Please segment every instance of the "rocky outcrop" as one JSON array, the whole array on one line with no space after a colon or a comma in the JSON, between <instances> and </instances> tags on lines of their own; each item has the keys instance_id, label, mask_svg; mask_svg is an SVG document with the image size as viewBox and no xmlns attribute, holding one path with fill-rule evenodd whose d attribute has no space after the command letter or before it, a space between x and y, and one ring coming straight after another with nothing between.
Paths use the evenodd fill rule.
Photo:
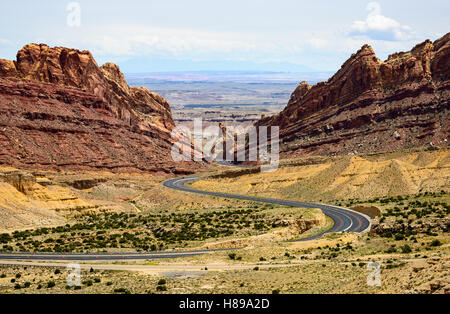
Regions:
<instances>
[{"instance_id":1,"label":"rocky outcrop","mask_svg":"<svg viewBox=\"0 0 450 314\"><path fill-rule=\"evenodd\" d=\"M372 219L381 215L381 211L378 207L374 206L361 205L357 205L350 208L351 209L358 212L362 213L369 216Z\"/></svg>"},{"instance_id":2,"label":"rocky outcrop","mask_svg":"<svg viewBox=\"0 0 450 314\"><path fill-rule=\"evenodd\" d=\"M65 216L72 216L87 213L99 212L104 209L95 204L79 198L66 187L58 186L44 186L38 183L37 178L30 172L14 169L4 169L0 168L0 230L7 230L22 229L30 227L52 226L64 223L66 222Z\"/></svg>"},{"instance_id":3,"label":"rocky outcrop","mask_svg":"<svg viewBox=\"0 0 450 314\"><path fill-rule=\"evenodd\" d=\"M378 59L370 46L366 45L350 57L336 74L326 82L322 82L314 86L309 86L306 82L302 82L293 93L287 106L280 114L260 120L256 125L267 125L280 126L281 152L287 157L313 155L330 155L364 153L376 151L393 151L398 149L430 145L447 146L450 127L449 118L450 96L450 33L433 43L428 40L414 47L411 51L393 54L384 62Z\"/></svg>"},{"instance_id":4,"label":"rocky outcrop","mask_svg":"<svg viewBox=\"0 0 450 314\"><path fill-rule=\"evenodd\" d=\"M51 48L43 44L29 44L18 52L16 61L0 60L0 164L10 165L18 168L68 170L107 170L117 172L160 172L191 173L195 167L180 163L175 164L169 156L172 143L170 132L174 126L169 105L162 97L143 88L129 87L117 64L108 63L99 68L90 52L60 47Z\"/></svg>"}]
</instances>

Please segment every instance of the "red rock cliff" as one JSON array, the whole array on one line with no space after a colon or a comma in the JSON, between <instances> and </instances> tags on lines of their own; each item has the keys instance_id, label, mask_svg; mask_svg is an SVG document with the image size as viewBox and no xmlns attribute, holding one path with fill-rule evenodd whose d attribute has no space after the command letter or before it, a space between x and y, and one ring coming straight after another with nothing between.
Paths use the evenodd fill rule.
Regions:
<instances>
[{"instance_id":1,"label":"red rock cliff","mask_svg":"<svg viewBox=\"0 0 450 314\"><path fill-rule=\"evenodd\" d=\"M150 92L145 88L129 87L118 66L108 63L99 68L90 52L60 47L51 48L46 45L29 44L18 52L16 61L0 60L0 163L21 168L43 169L90 170L107 170L125 172L166 172L189 173L185 165L173 163L170 156L171 141L170 132L174 126L169 105L162 97Z\"/></svg>"},{"instance_id":2,"label":"red rock cliff","mask_svg":"<svg viewBox=\"0 0 450 314\"><path fill-rule=\"evenodd\" d=\"M326 82L322 82L314 86L309 86L306 82L302 82L293 93L287 106L280 114L260 120L256 125L280 125L281 151L285 156L328 155L382 151L393 151L398 149L429 145L447 146L450 127L449 113L450 101L450 33L449 33L433 43L428 40L414 47L411 51L393 54L384 62L378 59L370 46L366 45L350 57L336 74Z\"/></svg>"}]
</instances>

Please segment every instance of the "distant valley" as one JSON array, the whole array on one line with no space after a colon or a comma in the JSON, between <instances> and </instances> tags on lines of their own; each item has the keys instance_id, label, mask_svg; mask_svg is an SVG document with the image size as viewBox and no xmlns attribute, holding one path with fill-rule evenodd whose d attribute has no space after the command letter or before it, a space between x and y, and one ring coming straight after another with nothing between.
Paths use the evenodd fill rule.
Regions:
<instances>
[{"instance_id":1,"label":"distant valley","mask_svg":"<svg viewBox=\"0 0 450 314\"><path fill-rule=\"evenodd\" d=\"M308 73L255 72L237 72L233 71L227 72L212 71L208 72L185 72L134 74L126 75L127 82L132 86L144 86L167 99L171 105L174 122L187 125L195 118L202 118L205 122L242 123L252 123L260 119L262 115L267 116L279 113L290 99L290 95L300 81L305 80L312 84L328 79L331 74L326 72Z\"/></svg>"}]
</instances>

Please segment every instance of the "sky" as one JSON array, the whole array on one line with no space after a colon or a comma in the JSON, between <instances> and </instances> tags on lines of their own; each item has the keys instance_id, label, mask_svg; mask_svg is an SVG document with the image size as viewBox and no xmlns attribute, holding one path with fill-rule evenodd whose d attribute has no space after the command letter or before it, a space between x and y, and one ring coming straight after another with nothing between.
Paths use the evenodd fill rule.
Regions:
<instances>
[{"instance_id":1,"label":"sky","mask_svg":"<svg viewBox=\"0 0 450 314\"><path fill-rule=\"evenodd\" d=\"M422 0L371 1L357 0L317 0L311 1L289 0L143 0L81 0L77 1L55 0L0 0L0 58L14 60L17 51L27 43L45 43L51 46L62 46L91 51L99 64L115 61L125 73L165 72L170 71L267 71L294 72L337 71L348 57L366 43L371 45L380 59L384 60L393 52L410 50L414 45L427 39L435 40L450 31L450 1Z\"/></svg>"}]
</instances>

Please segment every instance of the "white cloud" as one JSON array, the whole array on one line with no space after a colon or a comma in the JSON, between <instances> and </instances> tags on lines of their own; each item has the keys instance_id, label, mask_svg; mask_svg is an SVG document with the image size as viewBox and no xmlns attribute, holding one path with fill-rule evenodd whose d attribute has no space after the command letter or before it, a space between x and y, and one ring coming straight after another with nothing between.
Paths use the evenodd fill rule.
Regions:
<instances>
[{"instance_id":1,"label":"white cloud","mask_svg":"<svg viewBox=\"0 0 450 314\"><path fill-rule=\"evenodd\" d=\"M382 15L380 3L376 2L371 2L366 6L369 13L365 21L357 21L353 22L350 32L350 36L364 36L374 40L395 41L399 41L411 39L412 35L412 29L408 26L400 24L399 22L391 18Z\"/></svg>"},{"instance_id":2,"label":"white cloud","mask_svg":"<svg viewBox=\"0 0 450 314\"><path fill-rule=\"evenodd\" d=\"M76 39L84 42L95 49L97 53L104 55L129 56L146 54L180 56L191 55L201 56L213 53L226 54L249 51L256 51L259 49L269 48L269 44L263 47L252 40L243 36L238 36L234 33L209 32L205 31L183 29L150 27L146 26L113 26L109 25L100 28L92 29L84 33Z\"/></svg>"},{"instance_id":3,"label":"white cloud","mask_svg":"<svg viewBox=\"0 0 450 314\"><path fill-rule=\"evenodd\" d=\"M292 30L282 33L278 32L220 31L197 29L159 27L150 25L116 24L112 25L99 25L83 26L63 31L57 30L37 42L44 42L52 46L63 46L90 50L97 59L104 61L111 61L118 62L130 60L134 58L149 58L169 60L190 60L198 62L233 61L258 63L281 62L307 65L311 68L321 70L333 69L340 66L343 61L364 44L368 43L368 38L364 36L348 36L348 27L331 29L304 30ZM370 23L364 22L357 24L360 30L368 29L389 30L398 26L395 21L382 16L379 5L371 3L369 18ZM408 49L414 44L407 40L398 41L377 40L370 43L381 57L396 51ZM376 22L371 22L374 17Z\"/></svg>"}]
</instances>

